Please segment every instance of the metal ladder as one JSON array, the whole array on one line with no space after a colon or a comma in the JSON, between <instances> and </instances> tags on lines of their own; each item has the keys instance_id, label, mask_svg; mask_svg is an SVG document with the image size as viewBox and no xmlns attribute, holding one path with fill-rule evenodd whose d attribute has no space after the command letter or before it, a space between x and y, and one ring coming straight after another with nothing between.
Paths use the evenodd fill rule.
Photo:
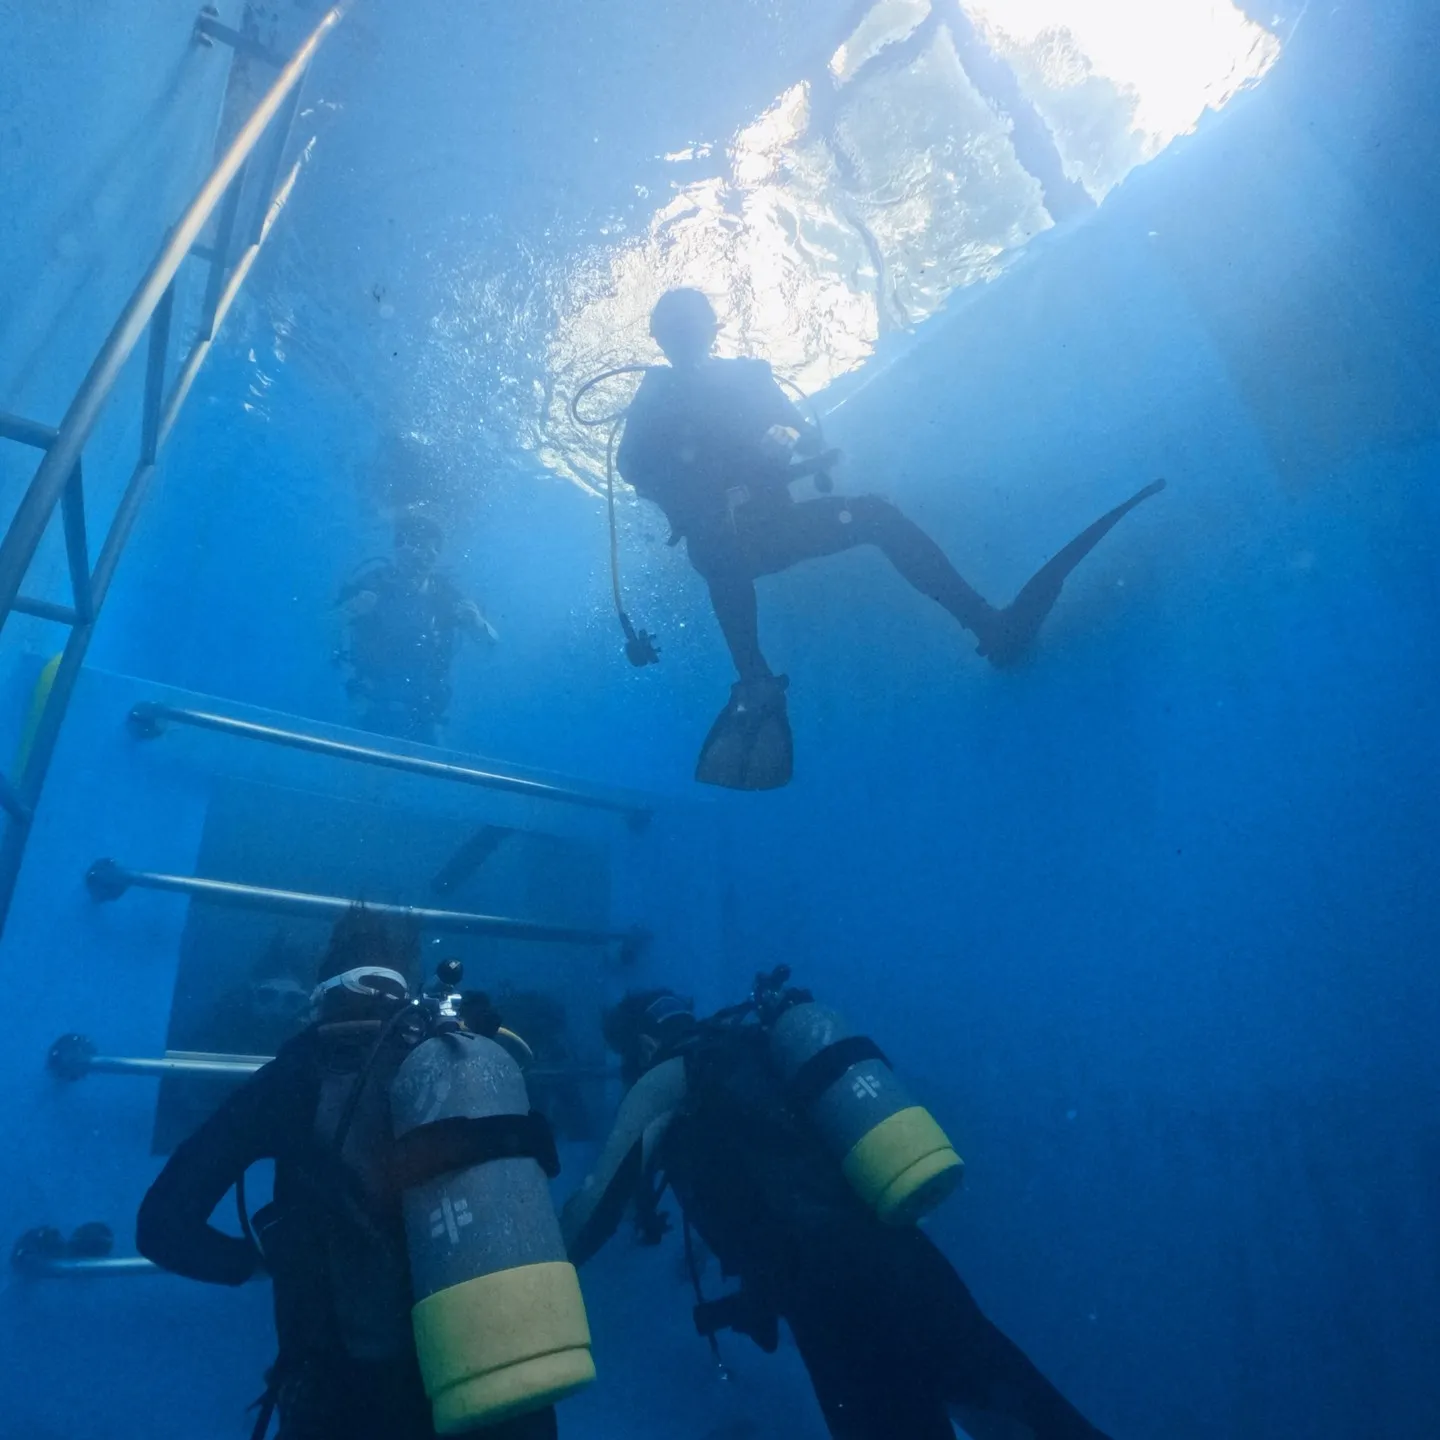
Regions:
<instances>
[{"instance_id":1,"label":"metal ladder","mask_svg":"<svg viewBox=\"0 0 1440 1440\"><path fill-rule=\"evenodd\" d=\"M14 776L0 772L0 805L6 816L0 844L0 929L8 913L37 805L64 718L121 555L148 494L158 458L226 316L297 181L304 156L283 169L304 78L317 51L343 18L351 0L338 0L287 62L204 12L196 26L197 37L280 67L274 82L241 127L177 223L107 337L57 428L0 411L0 436L45 452L0 543L0 629L16 613L65 624L70 633L48 688L42 680L33 732ZM149 327L140 452L92 568L89 556L82 455L128 360ZM167 361L178 272L191 256L208 267L199 328L167 391ZM21 593L57 507L61 510L72 600L68 606ZM201 244L201 234L214 217L212 244ZM247 179L253 167L259 177L247 196ZM249 198L252 213L241 220Z\"/></svg>"}]
</instances>

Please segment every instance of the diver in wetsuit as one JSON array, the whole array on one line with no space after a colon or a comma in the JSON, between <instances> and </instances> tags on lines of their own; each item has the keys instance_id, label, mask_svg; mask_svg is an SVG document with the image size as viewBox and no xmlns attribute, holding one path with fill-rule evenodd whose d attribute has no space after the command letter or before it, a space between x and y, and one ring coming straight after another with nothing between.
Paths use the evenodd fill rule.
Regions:
<instances>
[{"instance_id":1,"label":"diver in wetsuit","mask_svg":"<svg viewBox=\"0 0 1440 1440\"><path fill-rule=\"evenodd\" d=\"M431 1440L436 1433L418 1365L411 1319L412 1289L400 1195L395 1184L388 1090L408 1051L406 1036L387 1024L402 1005L420 957L417 933L356 906L334 928L315 993L317 1020L291 1041L176 1150L143 1200L137 1223L138 1251L169 1271L197 1280L237 1286L264 1268L272 1275L278 1353L254 1435L263 1437L272 1411L279 1411L278 1440ZM275 1161L274 1200L253 1216L254 1242L224 1233L208 1223L213 1210L261 1158ZM496 1440L552 1440L557 1433L553 1406L485 1429Z\"/></svg>"},{"instance_id":2,"label":"diver in wetsuit","mask_svg":"<svg viewBox=\"0 0 1440 1440\"><path fill-rule=\"evenodd\" d=\"M824 496L796 502L787 487L801 475L822 473L839 456L821 452L820 436L783 393L764 360L712 357L719 322L707 298L695 289L673 289L653 307L650 329L670 364L649 368L628 411L615 465L640 496L660 505L672 527L672 543L684 537L691 562L704 579L739 678L703 749L696 778L738 789L772 788L789 781L792 757L785 708L786 677L774 675L760 648L755 579L867 543L876 546L915 589L937 602L978 639L978 652L997 666L1009 665L1027 648L1058 596L1066 575L1123 514L1164 485L1157 481L1089 527L1035 575L1010 606L997 610L964 580L930 536L879 496Z\"/></svg>"},{"instance_id":3,"label":"diver in wetsuit","mask_svg":"<svg viewBox=\"0 0 1440 1440\"><path fill-rule=\"evenodd\" d=\"M952 1415L978 1436L1018 1423L1037 1440L1105 1440L987 1318L946 1258L914 1224L886 1224L858 1197L835 1158L793 1103L772 1061L764 1028L753 1023L696 1020L688 1003L667 990L629 993L606 1017L605 1034L632 1083L593 1173L563 1209L562 1223L572 1260L582 1264L611 1237L633 1202L641 1236L657 1240L664 1227L654 1220L658 1189L668 1184L685 1219L742 1289L696 1306L696 1324L703 1334L728 1325L773 1352L780 1318L792 1332L834 1440L953 1440Z\"/></svg>"},{"instance_id":4,"label":"diver in wetsuit","mask_svg":"<svg viewBox=\"0 0 1440 1440\"><path fill-rule=\"evenodd\" d=\"M374 563L343 587L336 602L349 623L348 647L342 657L353 670L346 689L359 708L361 726L374 732L428 744L436 743L451 699L450 670L464 638L495 642L497 634L474 602L463 596L451 580L437 570L444 535L438 524L423 514L409 512L397 519L394 535L394 560Z\"/></svg>"}]
</instances>

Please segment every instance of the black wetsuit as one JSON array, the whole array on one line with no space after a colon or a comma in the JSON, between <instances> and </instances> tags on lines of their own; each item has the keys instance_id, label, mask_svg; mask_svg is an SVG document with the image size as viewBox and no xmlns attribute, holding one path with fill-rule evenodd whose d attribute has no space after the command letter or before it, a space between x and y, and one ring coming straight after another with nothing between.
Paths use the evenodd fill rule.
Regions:
<instances>
[{"instance_id":1,"label":"black wetsuit","mask_svg":"<svg viewBox=\"0 0 1440 1440\"><path fill-rule=\"evenodd\" d=\"M376 594L375 607L351 620L347 659L354 672L348 686L351 696L365 704L364 724L368 728L403 739L432 743L446 718L451 698L450 672L461 641L460 612L465 602L458 588L447 577L430 571L413 575L386 561L372 568L343 587L338 598L342 605L365 591Z\"/></svg>"},{"instance_id":2,"label":"black wetsuit","mask_svg":"<svg viewBox=\"0 0 1440 1440\"><path fill-rule=\"evenodd\" d=\"M262 1158L275 1161L274 1202L255 1215L255 1227L273 1278L279 1357L270 1378L280 1417L279 1440L432 1440L434 1432L410 1333L410 1288L399 1196L387 1182L384 1156L390 1126L386 1092L404 1052L398 1045L374 1066L339 1160L330 1144L356 1074L374 1042L378 1025L308 1028L241 1088L173 1154L142 1203L137 1225L138 1250L163 1268L200 1281L238 1286L261 1267L250 1241L226 1234L207 1223L213 1210L249 1166ZM497 1440L549 1440L557 1434L553 1407L485 1430Z\"/></svg>"},{"instance_id":3,"label":"black wetsuit","mask_svg":"<svg viewBox=\"0 0 1440 1440\"><path fill-rule=\"evenodd\" d=\"M692 564L707 582L715 611L742 681L770 674L759 646L755 578L866 543L877 546L913 588L935 600L984 642L989 638L994 609L960 576L934 541L892 505L876 496L826 497L796 502L787 487L788 451L765 438L773 426L800 432L799 454L817 443L813 430L785 396L764 360L711 358L691 369L656 367L647 372L627 414L616 467L641 496L661 505L672 527L672 543L684 536Z\"/></svg>"},{"instance_id":4,"label":"black wetsuit","mask_svg":"<svg viewBox=\"0 0 1440 1440\"><path fill-rule=\"evenodd\" d=\"M815 1131L785 1105L759 1029L747 1026L686 1051L686 1101L662 1139L655 1160L693 1228L718 1259L725 1273L742 1281L745 1314L783 1316L794 1337L835 1440L953 1440L950 1407L988 1412L1024 1423L1039 1440L1105 1440L983 1313L947 1259L917 1227L887 1227L856 1197ZM583 1261L614 1226L620 1189L642 1198L647 1193L638 1154L625 1164L571 1249Z\"/></svg>"}]
</instances>

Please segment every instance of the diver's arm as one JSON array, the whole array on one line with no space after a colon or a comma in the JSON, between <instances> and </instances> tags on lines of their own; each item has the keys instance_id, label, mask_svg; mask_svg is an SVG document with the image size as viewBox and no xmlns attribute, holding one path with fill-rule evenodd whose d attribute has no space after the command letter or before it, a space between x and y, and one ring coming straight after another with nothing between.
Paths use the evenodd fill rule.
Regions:
<instances>
[{"instance_id":1,"label":"diver's arm","mask_svg":"<svg viewBox=\"0 0 1440 1440\"><path fill-rule=\"evenodd\" d=\"M760 360L746 362L754 367L757 386L756 402L762 425L768 428L778 427L794 431L798 437L793 446L794 453L798 456L818 455L824 448L823 439L816 425L795 403L776 378L770 363Z\"/></svg>"},{"instance_id":2,"label":"diver's arm","mask_svg":"<svg viewBox=\"0 0 1440 1440\"><path fill-rule=\"evenodd\" d=\"M495 643L499 640L498 633L474 601L462 598L456 605L455 616L460 628L474 639Z\"/></svg>"},{"instance_id":3,"label":"diver's arm","mask_svg":"<svg viewBox=\"0 0 1440 1440\"><path fill-rule=\"evenodd\" d=\"M335 607L346 619L353 619L370 613L379 602L379 593L385 582L387 566L372 564L342 586L336 598Z\"/></svg>"},{"instance_id":4,"label":"diver's arm","mask_svg":"<svg viewBox=\"0 0 1440 1440\"><path fill-rule=\"evenodd\" d=\"M362 589L337 602L337 608L346 619L354 619L371 613L378 603L379 596L374 590Z\"/></svg>"},{"instance_id":5,"label":"diver's arm","mask_svg":"<svg viewBox=\"0 0 1440 1440\"><path fill-rule=\"evenodd\" d=\"M162 1268L191 1279L230 1285L244 1284L256 1271L259 1259L249 1241L222 1232L208 1223L211 1213L252 1162L275 1155L274 1137L283 1122L276 1110L290 1099L289 1066L284 1057L267 1065L236 1092L200 1128L176 1149L143 1200L137 1219L136 1242L139 1252Z\"/></svg>"},{"instance_id":6,"label":"diver's arm","mask_svg":"<svg viewBox=\"0 0 1440 1440\"><path fill-rule=\"evenodd\" d=\"M685 1098L685 1064L679 1056L648 1071L627 1093L595 1168L561 1211L561 1227L571 1260L578 1266L597 1252L616 1230L650 1163L661 1139Z\"/></svg>"}]
</instances>

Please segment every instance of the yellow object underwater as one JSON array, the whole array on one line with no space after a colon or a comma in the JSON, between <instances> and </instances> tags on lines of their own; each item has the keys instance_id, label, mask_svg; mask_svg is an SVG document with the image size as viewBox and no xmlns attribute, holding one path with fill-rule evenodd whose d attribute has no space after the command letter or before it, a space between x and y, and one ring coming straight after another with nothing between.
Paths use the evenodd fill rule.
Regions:
<instances>
[{"instance_id":1,"label":"yellow object underwater","mask_svg":"<svg viewBox=\"0 0 1440 1440\"><path fill-rule=\"evenodd\" d=\"M13 773L18 778L23 778L34 744L42 717L56 678L64 653L52 657L42 669L33 692L30 705L17 749Z\"/></svg>"},{"instance_id":2,"label":"yellow object underwater","mask_svg":"<svg viewBox=\"0 0 1440 1440\"><path fill-rule=\"evenodd\" d=\"M912 1224L939 1204L958 1186L963 1176L963 1161L929 1111L917 1105L896 1112L864 1134L842 1162L847 1181L885 1224L899 1225Z\"/></svg>"},{"instance_id":3,"label":"yellow object underwater","mask_svg":"<svg viewBox=\"0 0 1440 1440\"><path fill-rule=\"evenodd\" d=\"M595 1380L595 1369L590 1349L591 1339L576 1271L568 1262L543 1262L484 1275L433 1294L414 1306L413 1319L418 1357L437 1432L444 1435L460 1434L561 1400Z\"/></svg>"},{"instance_id":4,"label":"yellow object underwater","mask_svg":"<svg viewBox=\"0 0 1440 1440\"><path fill-rule=\"evenodd\" d=\"M810 1118L836 1158L853 1190L884 1224L913 1224L950 1194L963 1177L963 1162L930 1112L914 1102L872 1040L851 1034L836 1011L807 999L784 1009L770 1026L770 1049L795 1102Z\"/></svg>"}]
</instances>

